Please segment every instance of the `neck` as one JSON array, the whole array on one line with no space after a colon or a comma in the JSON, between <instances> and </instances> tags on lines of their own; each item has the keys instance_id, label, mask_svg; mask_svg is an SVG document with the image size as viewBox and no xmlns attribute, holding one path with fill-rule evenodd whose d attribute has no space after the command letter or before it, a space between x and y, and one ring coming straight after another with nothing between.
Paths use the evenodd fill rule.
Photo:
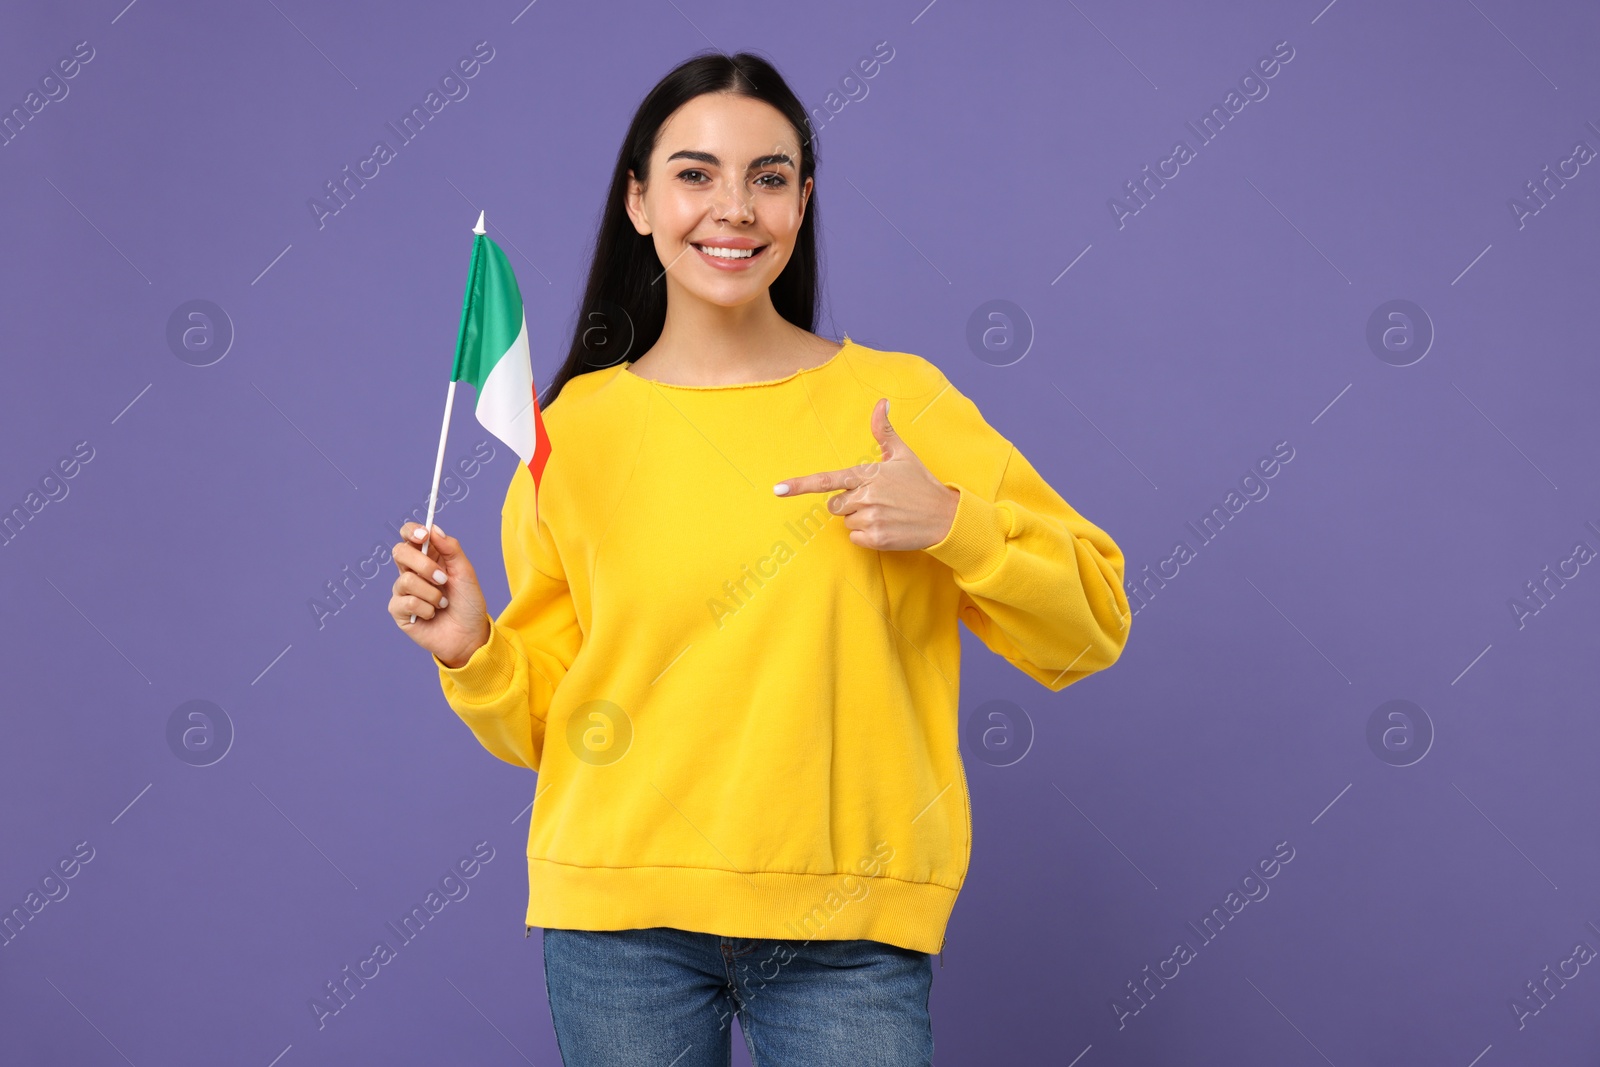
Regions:
<instances>
[{"instance_id":1,"label":"neck","mask_svg":"<svg viewBox=\"0 0 1600 1067\"><path fill-rule=\"evenodd\" d=\"M809 364L811 335L782 318L767 297L731 308L691 299L670 300L661 335L651 349L634 362L648 366L654 377L687 383L706 384L780 377Z\"/></svg>"}]
</instances>

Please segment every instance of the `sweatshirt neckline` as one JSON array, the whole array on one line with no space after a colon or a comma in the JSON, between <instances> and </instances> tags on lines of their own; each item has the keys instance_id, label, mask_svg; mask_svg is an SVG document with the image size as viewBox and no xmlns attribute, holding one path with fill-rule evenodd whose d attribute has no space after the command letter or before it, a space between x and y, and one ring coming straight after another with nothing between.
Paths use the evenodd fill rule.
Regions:
<instances>
[{"instance_id":1,"label":"sweatshirt neckline","mask_svg":"<svg viewBox=\"0 0 1600 1067\"><path fill-rule=\"evenodd\" d=\"M846 349L859 346L845 333L843 344L835 353L822 363L815 366L798 369L780 378L756 381L705 385L695 385L664 382L646 378L631 371L632 359L621 364L621 377L634 379L642 384L670 389L705 392L776 386L792 381L804 375L822 371L840 361Z\"/></svg>"}]
</instances>

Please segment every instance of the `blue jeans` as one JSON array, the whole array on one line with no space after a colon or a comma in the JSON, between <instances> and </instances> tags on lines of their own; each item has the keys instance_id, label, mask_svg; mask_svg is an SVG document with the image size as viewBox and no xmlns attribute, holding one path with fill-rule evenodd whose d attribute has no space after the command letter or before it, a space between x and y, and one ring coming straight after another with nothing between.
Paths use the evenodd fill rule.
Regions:
<instances>
[{"instance_id":1,"label":"blue jeans","mask_svg":"<svg viewBox=\"0 0 1600 1067\"><path fill-rule=\"evenodd\" d=\"M564 1067L726 1067L731 1063L732 1017L737 1014L754 1067L800 1067L849 1064L853 1067L926 1067L932 1063L933 1040L928 1006L932 980L931 955L866 939L794 941L736 938L659 927L613 931L544 929L544 979Z\"/></svg>"}]
</instances>

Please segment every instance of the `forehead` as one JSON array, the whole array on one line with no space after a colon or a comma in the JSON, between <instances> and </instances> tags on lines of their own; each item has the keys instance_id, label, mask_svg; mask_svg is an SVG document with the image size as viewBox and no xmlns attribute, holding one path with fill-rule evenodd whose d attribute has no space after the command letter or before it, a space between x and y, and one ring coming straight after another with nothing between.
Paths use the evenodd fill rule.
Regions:
<instances>
[{"instance_id":1,"label":"forehead","mask_svg":"<svg viewBox=\"0 0 1600 1067\"><path fill-rule=\"evenodd\" d=\"M661 157L685 148L711 152L731 165L742 166L755 156L783 150L799 161L799 146L793 128L780 111L763 101L732 93L706 93L691 99L674 112L663 126L653 153Z\"/></svg>"}]
</instances>

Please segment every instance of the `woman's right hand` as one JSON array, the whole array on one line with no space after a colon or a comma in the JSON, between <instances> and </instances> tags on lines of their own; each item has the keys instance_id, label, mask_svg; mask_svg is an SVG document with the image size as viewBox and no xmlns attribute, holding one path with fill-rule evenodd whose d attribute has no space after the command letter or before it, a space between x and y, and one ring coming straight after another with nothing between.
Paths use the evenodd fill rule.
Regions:
<instances>
[{"instance_id":1,"label":"woman's right hand","mask_svg":"<svg viewBox=\"0 0 1600 1067\"><path fill-rule=\"evenodd\" d=\"M428 541L429 555L424 555L420 547L425 526L411 521L400 529L405 540L395 545L391 555L399 570L388 609L393 620L419 645L432 653L449 668L462 667L476 650L486 644L491 634L491 622L475 571L457 539L445 535L435 523Z\"/></svg>"}]
</instances>

